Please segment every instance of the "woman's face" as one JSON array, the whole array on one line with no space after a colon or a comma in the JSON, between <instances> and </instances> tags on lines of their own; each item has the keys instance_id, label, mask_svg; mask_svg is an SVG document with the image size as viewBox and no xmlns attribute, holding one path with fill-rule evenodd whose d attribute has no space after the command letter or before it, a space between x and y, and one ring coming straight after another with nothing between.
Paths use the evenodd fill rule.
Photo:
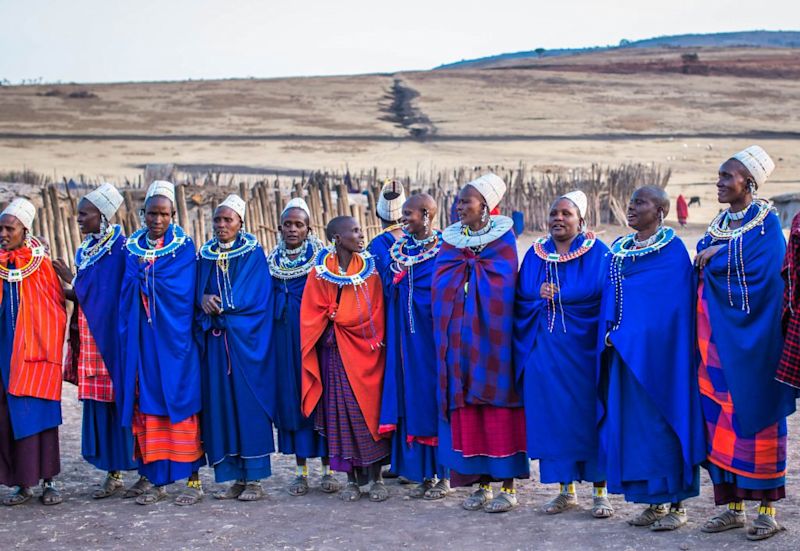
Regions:
<instances>
[{"instance_id":1,"label":"woman's face","mask_svg":"<svg viewBox=\"0 0 800 551\"><path fill-rule=\"evenodd\" d=\"M488 219L488 212L484 198L473 186L467 185L460 190L456 207L456 211L462 225L469 226L473 228L479 227L483 224L482 217L486 210Z\"/></svg>"},{"instance_id":2,"label":"woman's face","mask_svg":"<svg viewBox=\"0 0 800 551\"><path fill-rule=\"evenodd\" d=\"M735 159L729 159L719 167L717 187L718 201L724 204L729 204L743 201L750 192L747 180L749 174L747 170L741 162Z\"/></svg>"},{"instance_id":3,"label":"woman's face","mask_svg":"<svg viewBox=\"0 0 800 551\"><path fill-rule=\"evenodd\" d=\"M424 234L426 230L424 222L426 209L422 208L417 208L407 203L403 206L401 222L403 225L403 229L408 233L416 236Z\"/></svg>"},{"instance_id":4,"label":"woman's face","mask_svg":"<svg viewBox=\"0 0 800 551\"><path fill-rule=\"evenodd\" d=\"M336 240L336 247L353 253L363 251L365 244L364 235L358 223L354 218L342 222L340 232L334 236Z\"/></svg>"},{"instance_id":5,"label":"woman's face","mask_svg":"<svg viewBox=\"0 0 800 551\"><path fill-rule=\"evenodd\" d=\"M308 216L301 208L291 208L284 213L281 220L280 232L287 247L291 249L295 249L305 241L309 233Z\"/></svg>"},{"instance_id":6,"label":"woman's face","mask_svg":"<svg viewBox=\"0 0 800 551\"><path fill-rule=\"evenodd\" d=\"M242 227L242 221L238 214L232 208L225 206L219 206L214 213L213 224L214 233L219 242L225 243L229 243L235 240L238 233Z\"/></svg>"},{"instance_id":7,"label":"woman's face","mask_svg":"<svg viewBox=\"0 0 800 551\"><path fill-rule=\"evenodd\" d=\"M645 190L635 190L628 205L627 212L627 220L630 227L638 231L653 230L659 226L661 221L659 214L660 210L654 197Z\"/></svg>"},{"instance_id":8,"label":"woman's face","mask_svg":"<svg viewBox=\"0 0 800 551\"><path fill-rule=\"evenodd\" d=\"M571 241L579 234L582 220L577 207L572 201L566 198L559 198L552 206L549 215L549 232L555 241L563 242L567 242Z\"/></svg>"},{"instance_id":9,"label":"woman's face","mask_svg":"<svg viewBox=\"0 0 800 551\"><path fill-rule=\"evenodd\" d=\"M86 198L82 198L78 204L77 222L80 230L83 235L86 235L99 232L101 227L102 216L98 208L88 200Z\"/></svg>"},{"instance_id":10,"label":"woman's face","mask_svg":"<svg viewBox=\"0 0 800 551\"><path fill-rule=\"evenodd\" d=\"M26 233L24 226L15 216L8 214L0 216L0 248L7 250L14 250L19 248L24 244Z\"/></svg>"},{"instance_id":11,"label":"woman's face","mask_svg":"<svg viewBox=\"0 0 800 551\"><path fill-rule=\"evenodd\" d=\"M174 213L174 209L172 203L168 198L159 195L152 197L145 202L145 224L152 239L159 239L164 236L172 220Z\"/></svg>"}]
</instances>

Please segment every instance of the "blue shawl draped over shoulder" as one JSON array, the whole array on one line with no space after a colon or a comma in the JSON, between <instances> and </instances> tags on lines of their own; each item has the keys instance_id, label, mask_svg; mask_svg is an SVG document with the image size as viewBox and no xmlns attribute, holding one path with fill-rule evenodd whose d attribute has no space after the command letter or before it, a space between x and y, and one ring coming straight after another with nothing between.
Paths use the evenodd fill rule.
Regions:
<instances>
[{"instance_id":1,"label":"blue shawl draped over shoulder","mask_svg":"<svg viewBox=\"0 0 800 551\"><path fill-rule=\"evenodd\" d=\"M216 261L199 258L196 294L196 329L201 351L201 357L205 357L205 342L208 333L215 329L224 331L231 369L238 370L263 409L272 420L275 416L275 363L268 355L272 332L272 280L263 249L258 245L253 251L229 260L229 273L232 289L234 308L229 304L225 293L221 293L223 314L213 316L203 313L201 306L203 295L207 292L210 280L215 277ZM237 241L235 247L240 245L242 241Z\"/></svg>"},{"instance_id":2,"label":"blue shawl draped over shoulder","mask_svg":"<svg viewBox=\"0 0 800 551\"><path fill-rule=\"evenodd\" d=\"M782 304L784 287L781 272L786 246L778 218L771 212L761 225L743 234L741 247L730 251L732 255L741 250L749 299L749 314L741 308L745 296L736 276L735 258L731 258L730 275L731 307L728 294L728 262L730 242L717 243L707 234L697 245L698 252L718 243L723 247L712 256L703 271L704 291L715 341L735 409L735 415L744 437L752 435L795 411L795 390L774 380L783 347L781 327ZM754 218L759 209L750 208L743 220L743 225Z\"/></svg>"},{"instance_id":3,"label":"blue shawl draped over shoulder","mask_svg":"<svg viewBox=\"0 0 800 551\"><path fill-rule=\"evenodd\" d=\"M514 319L514 360L516 375L522 386L528 422L528 453L532 458L585 460L596 458L598 444L595 416L597 345L601 295L605 275L603 269L608 247L598 239L589 251L576 259L557 264L559 289L555 302L556 309L552 333L548 326L548 301L540 297L540 288L547 280L547 262L538 257L533 247L528 250L521 266L517 286ZM585 234L576 236L570 248L571 253L584 244ZM556 252L554 241L550 237L542 247L549 253ZM561 316L562 306L564 315L563 326Z\"/></svg>"},{"instance_id":4,"label":"blue shawl draped over shoulder","mask_svg":"<svg viewBox=\"0 0 800 551\"><path fill-rule=\"evenodd\" d=\"M74 283L74 287L79 306L85 315L88 326L111 378L115 389L122 388L122 349L119 328L119 308L123 275L125 271L127 253L125 247L126 238L121 233L108 252L91 265L77 272Z\"/></svg>"},{"instance_id":5,"label":"blue shawl draped over shoulder","mask_svg":"<svg viewBox=\"0 0 800 551\"><path fill-rule=\"evenodd\" d=\"M623 268L623 301L621 326L616 330L611 331L617 317L617 311L614 286L607 274L602 298L600 327L598 334L598 355L602 360L606 346L604 340L606 332L610 331L609 339L627 367L680 441L684 463L683 473L687 484L692 482L694 467L706 458L704 430L698 385L695 349L695 292L692 266L685 245L676 237L660 250L635 259L625 258ZM599 362L599 378L604 379L604 361ZM599 405L601 421L604 414L602 399ZM610 253L606 258L610 262L612 257ZM610 274L607 267L603 273Z\"/></svg>"},{"instance_id":6,"label":"blue shawl draped over shoulder","mask_svg":"<svg viewBox=\"0 0 800 551\"><path fill-rule=\"evenodd\" d=\"M193 241L187 236L185 243L172 253L158 258L145 279L145 264L140 257L127 253L120 300L120 333L123 346L123 384L118 390L117 401L120 406L123 426L131 426L138 379L161 380L161 395L147 396L147 402L162 404L158 411L141 411L146 414L168 416L172 423L177 423L200 411L201 401L199 358L193 332L196 273L196 258ZM153 331L154 349L142 350L143 331ZM148 297L152 314L152 326L148 325L142 299L143 292ZM165 246L174 239L174 226L170 225L165 235ZM149 386L139 381L138 388L140 395L151 391ZM146 233L140 236L139 246L146 248Z\"/></svg>"}]
</instances>

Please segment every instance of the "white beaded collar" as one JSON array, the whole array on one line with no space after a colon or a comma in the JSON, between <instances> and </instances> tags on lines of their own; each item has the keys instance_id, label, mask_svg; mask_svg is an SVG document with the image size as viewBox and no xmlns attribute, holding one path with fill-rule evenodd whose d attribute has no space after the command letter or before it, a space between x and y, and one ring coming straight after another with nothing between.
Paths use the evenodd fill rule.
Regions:
<instances>
[{"instance_id":1,"label":"white beaded collar","mask_svg":"<svg viewBox=\"0 0 800 551\"><path fill-rule=\"evenodd\" d=\"M460 222L447 227L442 233L443 240L447 243L459 249L479 247L484 246L500 238L513 227L513 220L507 216L499 215L491 216L494 226L487 233L480 235L464 235L462 232L462 225Z\"/></svg>"}]
</instances>

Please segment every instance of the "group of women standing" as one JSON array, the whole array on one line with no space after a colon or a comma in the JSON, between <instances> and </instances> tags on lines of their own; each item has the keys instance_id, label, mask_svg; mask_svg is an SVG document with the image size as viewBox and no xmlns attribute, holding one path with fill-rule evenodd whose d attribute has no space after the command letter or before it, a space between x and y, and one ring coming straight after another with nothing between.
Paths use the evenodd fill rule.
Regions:
<instances>
[{"instance_id":1,"label":"group of women standing","mask_svg":"<svg viewBox=\"0 0 800 551\"><path fill-rule=\"evenodd\" d=\"M166 484L188 479L175 503L190 506L204 497L198 471L208 461L218 482L232 483L213 497L253 502L263 496L262 480L270 476L274 425L278 431L278 451L296 456L297 472L287 491L295 497L309 492L308 458L321 458L320 488L350 502L361 498L365 483L370 501L387 500L382 466L416 482L411 497L442 500L455 486L478 485L462 504L465 509L501 513L518 505L514 480L529 477L529 458L538 460L541 482L560 484L560 491L543 509L554 515L577 505L577 482L593 483L592 516L606 519L614 514L609 492L647 507L628 523L657 531L677 529L687 522L686 500L699 494L699 466L706 466L714 485L715 503L727 507L701 527L708 533L745 526L745 500L759 501L758 515L746 530L748 539L764 539L780 531L773 503L785 496L786 416L794 411L800 361L796 278L800 233L793 229L789 254L776 216L757 193L775 166L761 147L751 146L720 166L717 198L730 206L712 221L693 264L685 246L663 222L670 208L664 189L646 186L633 193L626 213L633 232L608 246L586 228L587 198L578 190L555 199L549 214L549 235L534 241L520 267L511 219L495 213L507 187L495 174L486 174L463 187L454 208L459 221L442 231L435 228L436 202L424 192L406 199L401 185L390 181L382 191L376 213L386 229L367 247L356 219L338 216L327 225L327 248L310 227L310 209L300 197L290 200L280 217L280 244L267 255L245 227L246 203L232 194L213 213L214 237L198 250L174 221L174 187L168 182L155 181L146 193L141 228L128 238L111 221L123 198L107 183L80 200L78 222L86 238L76 255L76 275L61 261L50 262L45 246L30 233L35 208L18 198L0 216L0 275L3 279L0 372L0 483L16 487L3 503L24 504L41 479L43 504L60 503L61 495L51 479L59 472L58 435L66 297L76 302L63 378L77 384L84 405L82 454L108 474L95 499L122 493L145 506L166 498ZM138 469L140 480L124 490L121 471ZM331 471L347 472L343 488Z\"/></svg>"}]
</instances>

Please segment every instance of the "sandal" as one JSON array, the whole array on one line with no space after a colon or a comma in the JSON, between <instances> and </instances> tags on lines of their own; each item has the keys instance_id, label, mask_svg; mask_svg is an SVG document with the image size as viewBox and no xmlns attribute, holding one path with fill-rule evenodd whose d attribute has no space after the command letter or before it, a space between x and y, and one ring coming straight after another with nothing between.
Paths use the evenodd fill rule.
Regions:
<instances>
[{"instance_id":1,"label":"sandal","mask_svg":"<svg viewBox=\"0 0 800 551\"><path fill-rule=\"evenodd\" d=\"M684 525L688 522L688 516L685 509L672 509L668 514L654 522L650 527L650 530L655 532L676 530Z\"/></svg>"},{"instance_id":2,"label":"sandal","mask_svg":"<svg viewBox=\"0 0 800 551\"><path fill-rule=\"evenodd\" d=\"M451 489L449 479L441 479L431 488L425 492L424 497L425 500L440 500L455 492Z\"/></svg>"},{"instance_id":3,"label":"sandal","mask_svg":"<svg viewBox=\"0 0 800 551\"><path fill-rule=\"evenodd\" d=\"M598 519L609 518L613 516L614 510L608 498L604 496L602 497L593 497L592 516Z\"/></svg>"},{"instance_id":4,"label":"sandal","mask_svg":"<svg viewBox=\"0 0 800 551\"><path fill-rule=\"evenodd\" d=\"M389 498L389 494L388 490L385 485L383 481L374 481L369 490L369 497L370 501L375 502L381 502L385 501Z\"/></svg>"},{"instance_id":5,"label":"sandal","mask_svg":"<svg viewBox=\"0 0 800 551\"><path fill-rule=\"evenodd\" d=\"M293 496L301 496L306 495L309 491L309 486L307 476L297 475L287 488L288 493Z\"/></svg>"},{"instance_id":6,"label":"sandal","mask_svg":"<svg viewBox=\"0 0 800 551\"><path fill-rule=\"evenodd\" d=\"M484 505L488 502L493 499L493 493L491 489L480 488L474 492L462 502L462 507L467 510L471 511L475 511L483 509Z\"/></svg>"},{"instance_id":7,"label":"sandal","mask_svg":"<svg viewBox=\"0 0 800 551\"><path fill-rule=\"evenodd\" d=\"M722 513L711 518L701 527L701 531L705 533L717 533L733 529L745 527L746 515L744 512L735 512L729 509Z\"/></svg>"},{"instance_id":8,"label":"sandal","mask_svg":"<svg viewBox=\"0 0 800 551\"><path fill-rule=\"evenodd\" d=\"M61 504L63 502L63 498L61 494L55 486L55 485L51 483L43 486L43 490L42 494L39 498L40 502L45 506L49 506Z\"/></svg>"},{"instance_id":9,"label":"sandal","mask_svg":"<svg viewBox=\"0 0 800 551\"><path fill-rule=\"evenodd\" d=\"M264 493L263 488L260 481L251 481L246 484L245 490L239 495L238 500L245 502L250 502L257 501L264 497Z\"/></svg>"},{"instance_id":10,"label":"sandal","mask_svg":"<svg viewBox=\"0 0 800 551\"><path fill-rule=\"evenodd\" d=\"M101 488L92 493L92 499L102 499L113 496L115 494L125 486L121 479L108 474Z\"/></svg>"},{"instance_id":11,"label":"sandal","mask_svg":"<svg viewBox=\"0 0 800 551\"><path fill-rule=\"evenodd\" d=\"M651 505L634 518L627 521L630 526L645 527L650 526L657 521L665 516L669 513L669 506L664 504L657 505Z\"/></svg>"},{"instance_id":12,"label":"sandal","mask_svg":"<svg viewBox=\"0 0 800 551\"><path fill-rule=\"evenodd\" d=\"M341 487L340 482L331 474L326 474L321 477L320 484L320 489L325 493L335 493L339 491Z\"/></svg>"},{"instance_id":13,"label":"sandal","mask_svg":"<svg viewBox=\"0 0 800 551\"><path fill-rule=\"evenodd\" d=\"M175 499L175 504L181 506L189 506L197 504L198 502L202 500L204 493L201 487L193 487L187 485L179 495Z\"/></svg>"},{"instance_id":14,"label":"sandal","mask_svg":"<svg viewBox=\"0 0 800 551\"><path fill-rule=\"evenodd\" d=\"M778 524L774 517L764 514L759 514L750 527L748 527L746 536L749 541L757 541L769 538L781 531L785 531L784 527Z\"/></svg>"},{"instance_id":15,"label":"sandal","mask_svg":"<svg viewBox=\"0 0 800 551\"><path fill-rule=\"evenodd\" d=\"M383 470L381 474L381 477L385 479L395 479L399 477L399 475L390 468Z\"/></svg>"},{"instance_id":16,"label":"sandal","mask_svg":"<svg viewBox=\"0 0 800 551\"><path fill-rule=\"evenodd\" d=\"M422 498L426 495L427 491L434 487L434 483L432 479L425 479L422 483L418 485L411 489L408 493L409 497L416 499Z\"/></svg>"},{"instance_id":17,"label":"sandal","mask_svg":"<svg viewBox=\"0 0 800 551\"><path fill-rule=\"evenodd\" d=\"M340 499L347 502L353 502L359 500L361 496L361 492L360 488L356 482L348 482L339 494Z\"/></svg>"},{"instance_id":18,"label":"sandal","mask_svg":"<svg viewBox=\"0 0 800 551\"><path fill-rule=\"evenodd\" d=\"M142 476L131 487L127 489L123 495L123 499L136 498L153 488L152 484L146 477Z\"/></svg>"},{"instance_id":19,"label":"sandal","mask_svg":"<svg viewBox=\"0 0 800 551\"><path fill-rule=\"evenodd\" d=\"M30 488L26 487L18 487L15 491L8 495L3 498L3 505L8 506L14 506L23 504L30 500L33 496L33 492Z\"/></svg>"},{"instance_id":20,"label":"sandal","mask_svg":"<svg viewBox=\"0 0 800 551\"><path fill-rule=\"evenodd\" d=\"M140 505L152 505L162 500L167 497L167 492L165 486L153 486L151 483L151 487L146 490L135 498L135 502Z\"/></svg>"},{"instance_id":21,"label":"sandal","mask_svg":"<svg viewBox=\"0 0 800 551\"><path fill-rule=\"evenodd\" d=\"M576 506L578 504L576 495L571 493L560 493L545 505L542 511L550 515L558 514Z\"/></svg>"},{"instance_id":22,"label":"sandal","mask_svg":"<svg viewBox=\"0 0 800 551\"><path fill-rule=\"evenodd\" d=\"M484 511L488 513L502 513L512 510L518 503L518 501L515 494L504 491L501 490L499 494L490 501L484 505Z\"/></svg>"},{"instance_id":23,"label":"sandal","mask_svg":"<svg viewBox=\"0 0 800 551\"><path fill-rule=\"evenodd\" d=\"M245 489L245 485L242 481L237 481L225 490L216 492L213 495L214 498L220 500L229 500L238 499L239 497Z\"/></svg>"}]
</instances>

